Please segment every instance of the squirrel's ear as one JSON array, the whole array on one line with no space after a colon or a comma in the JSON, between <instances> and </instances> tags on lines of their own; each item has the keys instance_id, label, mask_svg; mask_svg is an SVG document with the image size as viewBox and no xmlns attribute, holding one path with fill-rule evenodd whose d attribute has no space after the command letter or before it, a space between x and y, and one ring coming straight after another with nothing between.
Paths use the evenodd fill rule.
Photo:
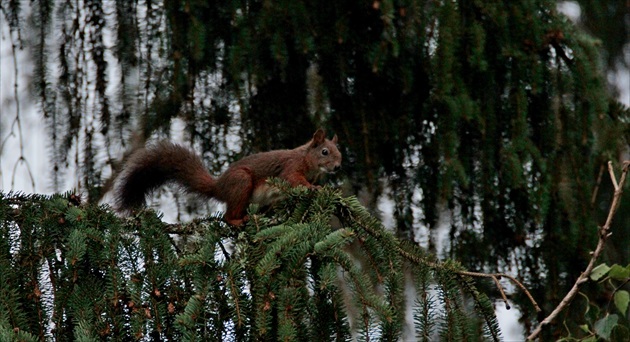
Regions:
<instances>
[{"instance_id":1,"label":"squirrel's ear","mask_svg":"<svg viewBox=\"0 0 630 342\"><path fill-rule=\"evenodd\" d=\"M312 144L316 146L324 142L325 140L325 132L320 128L314 133L312 141Z\"/></svg>"},{"instance_id":2,"label":"squirrel's ear","mask_svg":"<svg viewBox=\"0 0 630 342\"><path fill-rule=\"evenodd\" d=\"M334 144L337 144L338 139L336 133L331 140Z\"/></svg>"}]
</instances>

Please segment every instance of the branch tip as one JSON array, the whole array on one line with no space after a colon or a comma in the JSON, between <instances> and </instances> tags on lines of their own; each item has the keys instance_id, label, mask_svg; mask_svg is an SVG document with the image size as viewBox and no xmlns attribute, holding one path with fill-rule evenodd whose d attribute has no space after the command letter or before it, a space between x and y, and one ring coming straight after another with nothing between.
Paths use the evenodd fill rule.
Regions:
<instances>
[{"instance_id":1,"label":"branch tip","mask_svg":"<svg viewBox=\"0 0 630 342\"><path fill-rule=\"evenodd\" d=\"M609 161L608 164L608 169L612 183L616 192L619 188L619 186L616 179L611 161Z\"/></svg>"}]
</instances>

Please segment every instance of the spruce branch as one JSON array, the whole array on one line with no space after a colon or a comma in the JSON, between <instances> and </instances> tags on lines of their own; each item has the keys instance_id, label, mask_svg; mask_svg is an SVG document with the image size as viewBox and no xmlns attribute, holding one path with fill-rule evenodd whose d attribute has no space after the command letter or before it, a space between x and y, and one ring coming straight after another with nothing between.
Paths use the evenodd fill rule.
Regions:
<instances>
[{"instance_id":1,"label":"spruce branch","mask_svg":"<svg viewBox=\"0 0 630 342\"><path fill-rule=\"evenodd\" d=\"M525 286L512 276L502 273L490 274L465 271L458 264L448 260L443 262L436 261L433 257L424 253L417 245L409 244L397 239L391 234L386 233L377 219L366 212L355 197L341 199L342 208L338 213L342 221L352 222L354 230L360 235L360 230L372 238L378 240L386 251L390 251L389 256L396 255L408 262L421 268L428 268L437 274L450 274L451 278L443 278L442 280L450 279L454 281L450 286L446 286L445 289L451 289L456 287L456 283L461 285L463 290L471 295L474 299L477 309L487 322L488 336L495 340L499 340L499 331L498 326L489 311L489 301L471 285L471 277L488 277L494 279L507 306L507 298L503 289L498 281L502 277L508 278L524 291L537 311L541 310ZM447 309L455 321L448 320L449 331L453 328L463 329L459 318L458 308L453 301L451 309ZM449 298L445 293L444 303L448 304Z\"/></svg>"},{"instance_id":2,"label":"spruce branch","mask_svg":"<svg viewBox=\"0 0 630 342\"><path fill-rule=\"evenodd\" d=\"M613 218L619 206L623 188L630 165L630 161L624 161L621 176L618 183L611 163L609 160L608 165L608 169L614 189L613 198L605 224L599 227L598 232L599 239L595 250L585 270L580 275L569 292L565 296L560 303L546 318L542 320L534 330L527 338L529 340L534 340L538 338L543 328L554 320L560 312L561 312L568 306L579 291L582 284L587 282L596 262L603 250L607 240L612 234L610 231L610 226Z\"/></svg>"},{"instance_id":3,"label":"spruce branch","mask_svg":"<svg viewBox=\"0 0 630 342\"><path fill-rule=\"evenodd\" d=\"M462 270L454 270L454 272L462 276L491 278L495 281L504 301L509 309L507 298L503 289L498 280L503 277L507 278L523 291L531 302L537 312L541 311L539 305L525 286L513 276L503 273L487 273L473 272ZM389 250L394 250L403 258L414 264L427 266L436 269L444 268L444 264L439 262L433 261L426 257L421 256L417 253L408 250L409 246L405 246L395 239L382 241L390 246ZM346 215L359 223L362 228L369 234L378 239L382 236L381 232L377 229L373 229L369 222L376 220L370 216L363 217L353 216L350 210ZM356 205L355 200L347 202L348 206Z\"/></svg>"},{"instance_id":4,"label":"spruce branch","mask_svg":"<svg viewBox=\"0 0 630 342\"><path fill-rule=\"evenodd\" d=\"M462 270L455 270L455 273L465 276L480 278L492 278L500 292L507 309L510 309L505 291L499 282L499 280L503 277L507 278L523 291L531 302L537 312L541 311L539 306L529 291L521 282L511 275L503 273L488 273L474 272ZM417 264L421 263L432 268L439 268L444 266L440 263L426 260L427 259L417 258L412 254L400 249L400 254L405 258L413 263Z\"/></svg>"}]
</instances>

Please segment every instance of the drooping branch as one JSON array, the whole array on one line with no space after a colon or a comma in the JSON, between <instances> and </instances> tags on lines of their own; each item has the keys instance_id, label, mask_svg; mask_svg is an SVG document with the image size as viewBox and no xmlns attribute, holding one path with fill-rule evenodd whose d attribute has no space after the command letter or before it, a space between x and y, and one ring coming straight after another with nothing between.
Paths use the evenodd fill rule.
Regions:
<instances>
[{"instance_id":1,"label":"drooping branch","mask_svg":"<svg viewBox=\"0 0 630 342\"><path fill-rule=\"evenodd\" d=\"M474 272L462 270L457 270L456 273L460 275L465 276L479 278L491 278L495 283L497 287L508 310L510 309L507 297L504 290L499 281L503 277L508 279L523 291L528 298L531 302L537 312L540 312L541 310L538 304L529 291L523 284L514 277L510 275L503 273L488 273ZM432 261L422 260L418 261L417 259L410 257L408 253L404 252L401 248L401 255L409 260L413 262L419 263L423 263L430 267L437 267L440 265L437 263Z\"/></svg>"},{"instance_id":2,"label":"drooping branch","mask_svg":"<svg viewBox=\"0 0 630 342\"><path fill-rule=\"evenodd\" d=\"M571 289L553 311L544 319L540 323L528 337L528 341L538 338L543 328L554 320L560 312L566 308L578 292L582 284L587 282L596 262L603 250L607 240L612 234L610 231L610 226L613 218L619 206L624 184L630 165L630 161L624 161L621 176L618 183L614 173L611 162L608 163L608 169L614 188L614 194L607 218L605 224L598 229L599 241L586 268L578 278Z\"/></svg>"},{"instance_id":3,"label":"drooping branch","mask_svg":"<svg viewBox=\"0 0 630 342\"><path fill-rule=\"evenodd\" d=\"M19 27L10 27L11 53L14 77L13 88L13 94L15 105L15 117L10 126L9 133L0 142L0 156L9 139L14 138L18 139L20 155L18 159L14 163L11 181L11 188L14 188L18 165L24 165L29 176L32 189L35 190L35 181L30 164L25 157L24 146L24 133L22 127L21 110L19 88L19 81L20 77L17 53L18 49L22 49L22 39L20 35ZM1 8L4 17L11 18L13 14L9 13L3 8ZM16 15L15 20L16 26L18 19ZM14 32L17 32L17 37L14 37ZM2 174L2 170L0 166L0 177Z\"/></svg>"},{"instance_id":4,"label":"drooping branch","mask_svg":"<svg viewBox=\"0 0 630 342\"><path fill-rule=\"evenodd\" d=\"M522 290L531 302L537 312L540 312L541 310L539 306L531 294L525 286L519 281L514 277L508 274L502 273L484 273L465 271L458 271L457 274L473 277L478 277L490 278L494 281L497 287L500 292L507 309L511 309L508 303L507 297L499 281L503 277L508 279Z\"/></svg>"},{"instance_id":5,"label":"drooping branch","mask_svg":"<svg viewBox=\"0 0 630 342\"><path fill-rule=\"evenodd\" d=\"M529 299L537 312L541 311L539 306L531 294L525 286L513 276L503 273L484 273L461 270L454 270L455 273L461 276L480 278L490 278L494 280L508 309L510 308L503 288L499 282L499 279L503 277L507 278L523 291ZM438 262L431 259L430 258L420 257L419 254L408 250L409 246L406 246L398 241L390 240L392 241L386 241L389 250L395 251L403 258L414 264L421 265L425 265L432 268L437 269L444 267L444 263ZM352 217L351 220L358 222L362 222L361 226L365 229L367 233L377 238L386 238L380 235L380 231L370 229L369 220L375 220L371 217Z\"/></svg>"}]
</instances>

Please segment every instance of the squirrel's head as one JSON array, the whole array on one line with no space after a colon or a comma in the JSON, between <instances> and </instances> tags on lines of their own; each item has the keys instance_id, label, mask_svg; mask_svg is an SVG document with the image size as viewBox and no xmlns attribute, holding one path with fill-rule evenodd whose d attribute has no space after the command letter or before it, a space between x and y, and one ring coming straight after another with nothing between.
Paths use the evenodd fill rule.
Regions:
<instances>
[{"instance_id":1,"label":"squirrel's head","mask_svg":"<svg viewBox=\"0 0 630 342\"><path fill-rule=\"evenodd\" d=\"M341 168L342 155L336 145L337 143L337 134L331 139L326 139L325 133L323 129L319 129L314 133L313 137L308 146L309 150L309 155L316 161L319 172L324 173L333 173L337 171Z\"/></svg>"}]
</instances>

